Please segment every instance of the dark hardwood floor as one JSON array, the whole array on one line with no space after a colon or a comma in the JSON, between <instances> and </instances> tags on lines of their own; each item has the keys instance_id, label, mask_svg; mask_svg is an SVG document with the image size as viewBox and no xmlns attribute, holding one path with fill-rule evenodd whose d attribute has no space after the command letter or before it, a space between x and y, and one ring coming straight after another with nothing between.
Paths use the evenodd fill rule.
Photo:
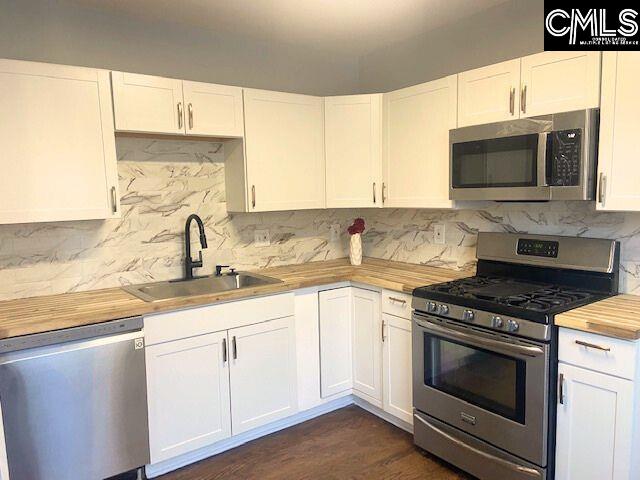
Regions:
<instances>
[{"instance_id":1,"label":"dark hardwood floor","mask_svg":"<svg viewBox=\"0 0 640 480\"><path fill-rule=\"evenodd\" d=\"M387 479L400 480L468 480L472 478L414 447L411 435L356 406L350 406L254 441L237 448L158 478L162 480L204 480L249 479L272 480L278 479L297 480Z\"/></svg>"}]
</instances>

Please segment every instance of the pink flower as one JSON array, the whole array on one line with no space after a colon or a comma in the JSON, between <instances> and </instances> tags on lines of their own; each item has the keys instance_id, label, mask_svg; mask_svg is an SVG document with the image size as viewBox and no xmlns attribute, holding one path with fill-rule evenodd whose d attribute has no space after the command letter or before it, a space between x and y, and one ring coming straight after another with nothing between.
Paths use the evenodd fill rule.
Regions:
<instances>
[{"instance_id":1,"label":"pink flower","mask_svg":"<svg viewBox=\"0 0 640 480\"><path fill-rule=\"evenodd\" d=\"M349 228L348 226L348 232L350 235L359 234L363 233L365 229L365 221L361 218L357 218L356 220L355 218L353 225L352 224Z\"/></svg>"}]
</instances>

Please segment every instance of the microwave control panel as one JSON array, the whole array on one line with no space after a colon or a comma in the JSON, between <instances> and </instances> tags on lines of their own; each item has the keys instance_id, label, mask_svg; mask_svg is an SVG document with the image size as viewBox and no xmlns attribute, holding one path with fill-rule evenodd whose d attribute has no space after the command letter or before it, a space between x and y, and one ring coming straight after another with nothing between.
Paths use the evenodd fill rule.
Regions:
<instances>
[{"instance_id":1,"label":"microwave control panel","mask_svg":"<svg viewBox=\"0 0 640 480\"><path fill-rule=\"evenodd\" d=\"M555 131L550 133L547 154L547 178L549 186L580 186L582 138L582 129L574 129L569 130Z\"/></svg>"}]
</instances>

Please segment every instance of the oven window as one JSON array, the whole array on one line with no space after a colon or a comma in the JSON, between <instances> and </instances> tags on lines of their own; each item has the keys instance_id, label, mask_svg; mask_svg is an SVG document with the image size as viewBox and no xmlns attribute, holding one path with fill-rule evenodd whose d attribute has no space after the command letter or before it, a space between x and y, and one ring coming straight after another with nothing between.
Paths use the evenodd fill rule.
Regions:
<instances>
[{"instance_id":1,"label":"oven window","mask_svg":"<svg viewBox=\"0 0 640 480\"><path fill-rule=\"evenodd\" d=\"M424 360L425 384L482 408L523 424L525 415L525 393L526 365L524 361L486 350L462 344L425 333L424 338Z\"/></svg>"},{"instance_id":2,"label":"oven window","mask_svg":"<svg viewBox=\"0 0 640 480\"><path fill-rule=\"evenodd\" d=\"M452 144L452 188L526 187L537 185L537 160L538 138L537 134L517 136Z\"/></svg>"}]
</instances>

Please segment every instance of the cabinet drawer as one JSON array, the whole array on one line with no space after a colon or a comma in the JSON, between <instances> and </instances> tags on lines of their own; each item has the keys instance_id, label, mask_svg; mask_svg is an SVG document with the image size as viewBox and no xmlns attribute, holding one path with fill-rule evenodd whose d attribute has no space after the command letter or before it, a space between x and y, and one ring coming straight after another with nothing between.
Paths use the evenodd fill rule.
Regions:
<instances>
[{"instance_id":1,"label":"cabinet drawer","mask_svg":"<svg viewBox=\"0 0 640 480\"><path fill-rule=\"evenodd\" d=\"M411 320L411 304L412 296L408 294L396 292L389 290L383 290L382 295L382 312Z\"/></svg>"},{"instance_id":2,"label":"cabinet drawer","mask_svg":"<svg viewBox=\"0 0 640 480\"><path fill-rule=\"evenodd\" d=\"M561 328L559 332L559 360L566 363L620 377L629 379L633 379L635 375L637 356L637 343L574 330Z\"/></svg>"},{"instance_id":3,"label":"cabinet drawer","mask_svg":"<svg viewBox=\"0 0 640 480\"><path fill-rule=\"evenodd\" d=\"M150 345L230 329L294 315L294 297L292 293L247 299L146 316L144 320L145 334L145 344Z\"/></svg>"}]
</instances>

